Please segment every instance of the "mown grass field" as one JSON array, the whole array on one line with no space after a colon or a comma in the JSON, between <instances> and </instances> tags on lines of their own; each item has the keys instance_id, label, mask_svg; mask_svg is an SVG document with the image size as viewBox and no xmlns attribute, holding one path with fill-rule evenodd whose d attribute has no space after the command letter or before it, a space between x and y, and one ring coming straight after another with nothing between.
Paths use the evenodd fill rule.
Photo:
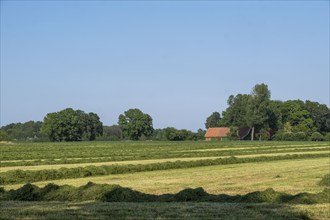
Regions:
<instances>
[{"instance_id":1,"label":"mown grass field","mask_svg":"<svg viewBox=\"0 0 330 220\"><path fill-rule=\"evenodd\" d=\"M330 146L328 142L82 142L78 143L16 143L0 145L1 152L0 156L1 164L0 176L4 190L17 189L26 183L26 180L41 187L51 182L60 185L82 186L91 181L98 184L117 184L121 186L131 188L140 192L158 195L170 193L175 193L187 188L203 187L206 192L213 194L241 195L270 188L283 193L296 194L304 192L311 193L321 192L325 187L318 184L324 176L330 172ZM325 219L330 218L329 203L309 205L303 204L265 204L193 203L111 203L96 201L62 202L50 201L31 202L12 201L1 201L1 218L8 219L52 219L104 219L109 218L120 219L208 219L217 218L240 219L244 218L257 219Z\"/></svg>"}]
</instances>

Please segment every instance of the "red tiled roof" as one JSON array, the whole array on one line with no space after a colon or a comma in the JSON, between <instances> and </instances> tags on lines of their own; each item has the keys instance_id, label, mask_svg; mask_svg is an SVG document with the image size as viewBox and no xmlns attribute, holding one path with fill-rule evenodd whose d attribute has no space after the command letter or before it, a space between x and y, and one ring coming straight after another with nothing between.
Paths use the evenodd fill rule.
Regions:
<instances>
[{"instance_id":1,"label":"red tiled roof","mask_svg":"<svg viewBox=\"0 0 330 220\"><path fill-rule=\"evenodd\" d=\"M222 137L227 137L230 131L230 128L226 127L216 127L212 128L208 128L208 129L205 135L205 138Z\"/></svg>"}]
</instances>

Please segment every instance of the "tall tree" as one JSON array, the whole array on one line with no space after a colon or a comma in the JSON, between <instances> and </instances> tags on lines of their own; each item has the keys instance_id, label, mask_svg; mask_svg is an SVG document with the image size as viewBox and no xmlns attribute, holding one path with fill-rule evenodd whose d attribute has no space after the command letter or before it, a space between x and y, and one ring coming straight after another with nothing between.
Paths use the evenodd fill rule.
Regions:
<instances>
[{"instance_id":1,"label":"tall tree","mask_svg":"<svg viewBox=\"0 0 330 220\"><path fill-rule=\"evenodd\" d=\"M282 116L282 122L283 124L287 124L289 123L292 127L293 132L303 132L308 135L311 135L316 129L314 126L313 120L311 115L309 111L307 111L304 107L304 102L300 100L288 100L282 104L281 108L280 108Z\"/></svg>"},{"instance_id":2,"label":"tall tree","mask_svg":"<svg viewBox=\"0 0 330 220\"><path fill-rule=\"evenodd\" d=\"M150 137L152 134L154 129L153 128L152 119L149 115L144 113L140 110L136 108L134 109L129 109L119 116L118 123L118 124L122 129L124 138L134 140L139 140L142 136L143 135L146 137Z\"/></svg>"},{"instance_id":3,"label":"tall tree","mask_svg":"<svg viewBox=\"0 0 330 220\"><path fill-rule=\"evenodd\" d=\"M103 134L103 125L98 115L94 113L87 113L89 114L85 114L85 129L84 133L85 138L89 140L95 140L97 136L99 136Z\"/></svg>"},{"instance_id":4,"label":"tall tree","mask_svg":"<svg viewBox=\"0 0 330 220\"><path fill-rule=\"evenodd\" d=\"M305 139L316 131L324 134L330 131L330 109L325 105L320 104L316 102L296 100L289 100L284 102L280 101L274 101L270 100L271 94L266 84L256 84L249 95L244 94L232 95L228 98L228 108L222 114L223 118L219 124L232 127L251 127L251 140L253 140L256 134L263 136L269 135L269 138L277 132L277 138L284 135L295 137L297 139Z\"/></svg>"},{"instance_id":5,"label":"tall tree","mask_svg":"<svg viewBox=\"0 0 330 220\"><path fill-rule=\"evenodd\" d=\"M250 95L244 94L239 94L235 96L231 95L228 99L227 104L228 104L228 108L223 112L222 113L223 117L220 122L221 125L228 126L246 127L247 125L246 114L247 116L247 108L249 103Z\"/></svg>"},{"instance_id":6,"label":"tall tree","mask_svg":"<svg viewBox=\"0 0 330 220\"><path fill-rule=\"evenodd\" d=\"M272 134L273 133L280 129L282 125L282 117L280 109L280 107L282 104L282 102L280 101L270 101L270 102L267 109L268 121L268 126L271 130Z\"/></svg>"},{"instance_id":7,"label":"tall tree","mask_svg":"<svg viewBox=\"0 0 330 220\"><path fill-rule=\"evenodd\" d=\"M253 141L254 140L255 130L257 126L260 129L265 128L268 118L267 112L268 110L268 106L270 102L270 99L271 93L267 85L262 83L263 84L258 84L254 86L253 90L252 90L248 105L248 109L246 117L247 125L252 128L251 135L251 140Z\"/></svg>"},{"instance_id":8,"label":"tall tree","mask_svg":"<svg viewBox=\"0 0 330 220\"><path fill-rule=\"evenodd\" d=\"M317 102L314 102L307 100L304 105L304 109L305 109L309 112L310 116L313 121L314 127L316 127L317 131L320 132L330 132L330 110L325 104L321 104Z\"/></svg>"},{"instance_id":9,"label":"tall tree","mask_svg":"<svg viewBox=\"0 0 330 220\"><path fill-rule=\"evenodd\" d=\"M207 129L211 127L219 127L220 125L220 123L221 117L219 112L213 112L206 120L205 126L206 128Z\"/></svg>"}]
</instances>

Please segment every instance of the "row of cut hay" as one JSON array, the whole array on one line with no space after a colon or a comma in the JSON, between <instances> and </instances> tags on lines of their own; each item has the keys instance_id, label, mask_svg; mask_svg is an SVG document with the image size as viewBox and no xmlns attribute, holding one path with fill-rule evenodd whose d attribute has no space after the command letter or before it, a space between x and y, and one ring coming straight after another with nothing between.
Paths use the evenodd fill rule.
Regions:
<instances>
[{"instance_id":1,"label":"row of cut hay","mask_svg":"<svg viewBox=\"0 0 330 220\"><path fill-rule=\"evenodd\" d=\"M65 158L57 158L61 155L52 155L53 158L46 158L45 159L46 155L39 155L39 157L43 159L29 160L29 159L18 161L20 160L8 160L10 161L4 160L1 161L1 167L20 166L50 165L53 164L67 164L84 163L122 161L152 159L188 158L199 157L217 157L232 156L264 154L281 153L296 153L330 151L330 147L323 146L325 147L318 147L310 148L312 147L298 148L265 148L257 149L253 148L249 149L228 150L222 149L216 149L209 151L211 149L201 151L193 150L186 150L182 151L174 150L163 152L158 152L156 153L151 151L149 152L139 152L138 150L134 150L138 153L134 153L131 152L126 155L107 155L104 153L99 155L99 157L93 157L93 154L88 157L77 158L78 154L73 158L63 157ZM130 155L135 154L135 156ZM145 155L149 155L146 157Z\"/></svg>"},{"instance_id":2,"label":"row of cut hay","mask_svg":"<svg viewBox=\"0 0 330 220\"><path fill-rule=\"evenodd\" d=\"M281 148L290 148L294 147L299 148L310 148L318 146L328 146L325 144L305 142L299 143L273 142L226 142L221 143L193 142L113 142L100 142L88 143L84 142L80 143L77 142L73 143L21 143L14 146L0 146L1 152L0 161L40 159L78 158L105 157L103 156L111 157L115 160L126 160L129 158L135 159L143 156L147 153L148 157L159 158L168 154L172 157L176 154L180 154L181 151L210 149L222 149L229 148L238 150L241 148L258 148L269 147L270 149ZM24 155L20 153L24 151Z\"/></svg>"},{"instance_id":3,"label":"row of cut hay","mask_svg":"<svg viewBox=\"0 0 330 220\"><path fill-rule=\"evenodd\" d=\"M252 192L244 195L238 195L232 196L224 194L217 195L209 194L201 187L193 189L189 188L174 194L153 195L140 192L127 188L121 187L117 185L97 184L90 182L85 185L80 187L76 187L65 185L63 186L59 186L55 184L49 184L42 188L36 186L31 184L27 184L16 190L5 191L1 188L0 193L0 199L4 201L12 200L25 201L80 201L97 200L105 202L200 202L243 203L282 203L307 204L330 203L330 189L326 188L321 192L315 194L309 193L301 193L294 195L275 191L271 188L261 191Z\"/></svg>"},{"instance_id":4,"label":"row of cut hay","mask_svg":"<svg viewBox=\"0 0 330 220\"><path fill-rule=\"evenodd\" d=\"M14 170L0 173L0 184L4 185L9 184L33 182L62 179L77 178L95 176L130 173L151 171L187 168L218 165L247 163L260 162L265 162L281 160L291 160L300 159L317 158L328 157L329 153L323 154L311 154L293 155L271 156L250 157L242 158L233 157L203 160L189 161L180 161L160 163L129 165L116 165L92 166L72 168L66 168L43 170L34 170L36 171L28 170L25 171L21 170Z\"/></svg>"},{"instance_id":5,"label":"row of cut hay","mask_svg":"<svg viewBox=\"0 0 330 220\"><path fill-rule=\"evenodd\" d=\"M109 161L101 162L102 160L101 161L91 162L86 161L81 163L71 163L57 164L37 165L33 165L27 166L29 165L21 166L2 166L0 170L0 172L5 172L13 170L31 170L54 169L59 169L64 167L67 168L82 167L91 166L114 165L140 164L144 164L161 163L166 162L183 161L204 160L222 158L227 158L231 156L223 156L221 157L202 157L194 158L196 157L188 158L179 158L157 159L140 160L122 161ZM274 156L287 155L287 153L268 153L270 154L240 155L235 157L239 158L248 157L269 156ZM328 151L315 151L311 152L296 152L293 154L313 154L328 153Z\"/></svg>"}]
</instances>

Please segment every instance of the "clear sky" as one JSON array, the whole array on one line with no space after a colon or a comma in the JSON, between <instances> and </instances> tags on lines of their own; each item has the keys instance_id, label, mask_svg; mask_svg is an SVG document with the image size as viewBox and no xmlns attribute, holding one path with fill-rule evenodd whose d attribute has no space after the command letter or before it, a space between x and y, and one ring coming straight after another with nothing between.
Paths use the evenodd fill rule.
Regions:
<instances>
[{"instance_id":1,"label":"clear sky","mask_svg":"<svg viewBox=\"0 0 330 220\"><path fill-rule=\"evenodd\" d=\"M158 1L154 2L144 1L133 2L107 1L1 1L1 125L32 120L42 120L47 113L61 110L68 107L98 114L105 125L117 124L119 114L131 108L138 108L152 116L155 129L171 126L194 130L204 128L205 118L215 111L221 112L226 109L228 96L240 93L250 93L253 86L258 83L266 83L271 91L272 99L281 100L298 99L316 101L329 106L329 1L206 1Z\"/></svg>"}]
</instances>

